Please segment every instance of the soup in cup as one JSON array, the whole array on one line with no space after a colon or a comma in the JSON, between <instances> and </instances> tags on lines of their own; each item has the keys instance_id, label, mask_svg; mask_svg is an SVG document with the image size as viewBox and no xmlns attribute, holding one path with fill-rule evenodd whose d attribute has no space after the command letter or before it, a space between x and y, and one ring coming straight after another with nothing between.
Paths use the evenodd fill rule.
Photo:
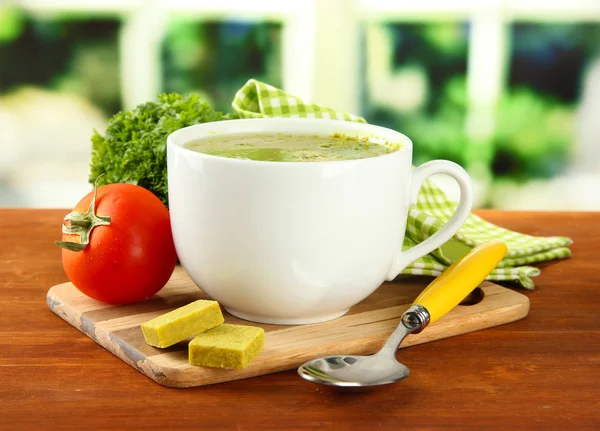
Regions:
<instances>
[{"instance_id":1,"label":"soup in cup","mask_svg":"<svg viewBox=\"0 0 600 431\"><path fill-rule=\"evenodd\" d=\"M414 168L412 164L412 142L407 136L393 130L369 124L333 120L272 118L229 120L186 127L171 134L167 140L169 205L174 242L181 264L197 286L217 301L230 313L245 320L274 324L307 324L337 318L375 291L384 281L393 279L410 263L440 246L455 234L469 215L473 201L471 181L464 169L451 161L435 160ZM433 174L448 174L456 180L460 188L460 201L452 218L436 233L409 250L402 250L409 208L415 204L421 184Z\"/></svg>"}]
</instances>

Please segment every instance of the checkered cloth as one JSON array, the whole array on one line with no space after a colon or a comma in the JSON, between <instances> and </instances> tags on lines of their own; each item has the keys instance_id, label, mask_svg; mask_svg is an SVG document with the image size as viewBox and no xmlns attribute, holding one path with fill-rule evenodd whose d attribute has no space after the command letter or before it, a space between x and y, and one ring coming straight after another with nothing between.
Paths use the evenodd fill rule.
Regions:
<instances>
[{"instance_id":1,"label":"checkered cloth","mask_svg":"<svg viewBox=\"0 0 600 431\"><path fill-rule=\"evenodd\" d=\"M540 269L528 265L545 261L569 257L571 253L567 246L573 243L570 238L562 237L538 237L511 231L492 224L472 213L460 230L445 244L428 255L422 257L411 263L402 273L416 275L438 276L450 265L474 247L492 239L500 239L508 246L508 254L489 275L486 279L497 281L512 281L527 289L534 289L533 277L539 275ZM241 118L287 117L336 119L348 121L366 122L362 117L346 113L341 113L323 106L304 102L299 98L267 84L251 79L236 93L232 106ZM444 192L427 180L420 191L417 204L410 208L403 247L406 249L424 240L439 230L452 216L457 204L447 198Z\"/></svg>"}]
</instances>

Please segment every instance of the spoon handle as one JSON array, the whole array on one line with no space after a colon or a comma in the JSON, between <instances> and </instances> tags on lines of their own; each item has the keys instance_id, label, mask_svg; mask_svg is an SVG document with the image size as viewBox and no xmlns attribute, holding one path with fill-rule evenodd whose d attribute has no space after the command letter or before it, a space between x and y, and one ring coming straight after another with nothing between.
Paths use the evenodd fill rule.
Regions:
<instances>
[{"instance_id":1,"label":"spoon handle","mask_svg":"<svg viewBox=\"0 0 600 431\"><path fill-rule=\"evenodd\" d=\"M492 240L476 247L455 262L430 284L414 301L413 306L420 306L425 308L429 315L429 323L433 323L445 315L456 306L482 282L504 257L508 250L505 244L498 240Z\"/></svg>"}]
</instances>

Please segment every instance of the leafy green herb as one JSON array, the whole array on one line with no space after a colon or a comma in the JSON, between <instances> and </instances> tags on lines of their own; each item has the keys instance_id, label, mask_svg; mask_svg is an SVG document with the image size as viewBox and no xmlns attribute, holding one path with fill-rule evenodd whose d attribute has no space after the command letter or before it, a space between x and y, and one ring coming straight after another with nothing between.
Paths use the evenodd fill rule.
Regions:
<instances>
[{"instance_id":1,"label":"leafy green herb","mask_svg":"<svg viewBox=\"0 0 600 431\"><path fill-rule=\"evenodd\" d=\"M132 183L148 189L161 199L168 206L166 147L166 140L169 134L181 128L197 124L238 118L236 114L225 114L213 110L210 105L194 94L187 96L175 93L159 94L158 100L139 105L132 110L119 112L110 119L104 136L95 130L92 139L92 155L89 182L93 183L103 173L98 185L114 183Z\"/></svg>"}]
</instances>

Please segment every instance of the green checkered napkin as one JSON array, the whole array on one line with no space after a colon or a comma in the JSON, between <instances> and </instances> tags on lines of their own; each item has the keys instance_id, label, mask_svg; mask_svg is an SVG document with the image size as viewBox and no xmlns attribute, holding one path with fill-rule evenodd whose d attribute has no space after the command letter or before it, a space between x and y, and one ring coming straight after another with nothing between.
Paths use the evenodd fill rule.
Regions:
<instances>
[{"instance_id":1,"label":"green checkered napkin","mask_svg":"<svg viewBox=\"0 0 600 431\"><path fill-rule=\"evenodd\" d=\"M540 274L539 268L526 265L550 260L569 257L571 253L567 246L573 243L570 238L562 237L537 237L511 231L492 224L472 213L460 230L450 240L430 254L416 260L405 269L402 274L436 276L441 274L450 264L465 254L474 247L492 239L501 239L507 246L509 251L505 257L486 279L490 280L513 281L528 289L534 289L534 284L531 278ZM288 117L337 119L347 121L366 122L362 117L346 113L342 113L320 105L306 103L300 99L270 85L251 79L236 94L232 106L241 118ZM449 199L441 190L427 180L420 191L417 204L409 209L404 247L406 249L424 240L439 230L451 217L457 204Z\"/></svg>"}]
</instances>

